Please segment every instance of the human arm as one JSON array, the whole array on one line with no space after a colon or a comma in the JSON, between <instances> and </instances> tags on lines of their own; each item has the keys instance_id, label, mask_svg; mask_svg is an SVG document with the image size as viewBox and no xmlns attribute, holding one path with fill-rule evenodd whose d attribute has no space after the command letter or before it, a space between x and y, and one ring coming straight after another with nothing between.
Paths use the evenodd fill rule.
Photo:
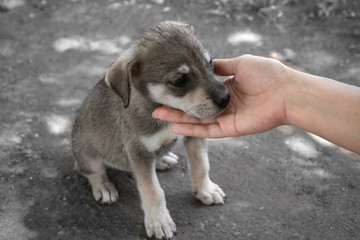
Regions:
<instances>
[{"instance_id":1,"label":"human arm","mask_svg":"<svg viewBox=\"0 0 360 240\"><path fill-rule=\"evenodd\" d=\"M322 137L336 144L359 154L360 154L360 88L346 84L327 78L316 76L293 70L289 68L290 75L294 75L294 80L291 84L291 87L287 93L286 101L287 123Z\"/></svg>"},{"instance_id":2,"label":"human arm","mask_svg":"<svg viewBox=\"0 0 360 240\"><path fill-rule=\"evenodd\" d=\"M355 152L360 153L360 88L325 78L308 74L292 69L273 59L248 55L244 55L233 59L215 60L214 62L217 75L227 76L234 75L234 77L226 80L225 84L231 96L231 100L227 109L214 119L198 119L190 116L180 111L165 107L158 108L153 115L157 118L176 123L173 128L173 132L183 135L214 138L224 137L239 136L264 132L278 126L285 124L293 125L320 136L336 144Z\"/></svg>"}]
</instances>

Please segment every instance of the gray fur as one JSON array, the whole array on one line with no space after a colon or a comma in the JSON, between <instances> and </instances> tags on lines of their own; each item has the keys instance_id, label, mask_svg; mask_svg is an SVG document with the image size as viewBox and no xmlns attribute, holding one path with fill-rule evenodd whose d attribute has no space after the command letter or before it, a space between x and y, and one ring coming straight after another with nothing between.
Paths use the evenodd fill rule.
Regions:
<instances>
[{"instance_id":1,"label":"gray fur","mask_svg":"<svg viewBox=\"0 0 360 240\"><path fill-rule=\"evenodd\" d=\"M226 106L228 101L228 94L225 87L217 80L206 57L207 52L196 38L192 25L175 22L163 22L158 26L149 30L133 44L131 48L123 54L119 58L107 71L105 77L98 82L83 102L73 126L72 139L73 150L78 170L89 179L95 199L109 204L117 199L117 194L116 190L107 177L105 167L110 166L118 169L133 171L137 180L145 216L145 224L148 235L154 235L158 238L170 238L175 230L175 226L168 213L162 191L157 181L156 175L149 178L155 171L155 162L160 160L171 148L175 143L178 137L167 132L171 124L152 118L152 111L161 104L173 105L183 110L191 112L194 116L205 117L213 116L220 113ZM200 140L193 139L194 143L204 146L201 151L202 157L188 157L195 167L208 165L205 140ZM186 86L182 87L175 86L171 83L183 75L188 69ZM163 213L163 219L154 219L150 209L155 205L161 205L158 210ZM224 194L221 189L216 190L221 197L215 196L213 203L220 203ZM211 181L207 179L200 178L195 182L203 182L209 185ZM157 140L159 135L159 145L152 146L153 137ZM152 91L155 86L162 91L163 96L156 92ZM160 220L160 230L152 226ZM182 105L193 104L194 100L197 105L193 106L186 106L182 109ZM189 150L187 154L196 155L195 150ZM196 92L202 92L202 96L196 97ZM210 201L198 198L206 204ZM199 186L194 186L194 191L198 191ZM208 167L202 170L208 173ZM150 189L155 189L153 193L149 193ZM201 164L195 162L200 160ZM141 181L151 181L146 183ZM211 186L216 188L216 184Z\"/></svg>"}]
</instances>

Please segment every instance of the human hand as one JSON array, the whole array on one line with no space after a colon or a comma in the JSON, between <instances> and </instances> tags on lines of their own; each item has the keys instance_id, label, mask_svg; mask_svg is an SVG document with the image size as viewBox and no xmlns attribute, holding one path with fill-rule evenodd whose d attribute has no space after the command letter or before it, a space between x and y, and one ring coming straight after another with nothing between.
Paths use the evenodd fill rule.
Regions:
<instances>
[{"instance_id":1,"label":"human hand","mask_svg":"<svg viewBox=\"0 0 360 240\"><path fill-rule=\"evenodd\" d=\"M227 79L224 83L228 90L231 97L230 103L226 110L216 117L212 119L199 119L191 116L179 110L173 109L167 106L163 106L156 109L153 113L153 117L166 121L176 123L171 130L175 133L182 135L209 138L215 138L239 136L264 132L278 126L286 123L286 116L284 95L286 86L286 81L287 67L278 61L273 59L260 57L249 55L245 55L232 59L214 60L216 74L222 76L234 76Z\"/></svg>"}]
</instances>

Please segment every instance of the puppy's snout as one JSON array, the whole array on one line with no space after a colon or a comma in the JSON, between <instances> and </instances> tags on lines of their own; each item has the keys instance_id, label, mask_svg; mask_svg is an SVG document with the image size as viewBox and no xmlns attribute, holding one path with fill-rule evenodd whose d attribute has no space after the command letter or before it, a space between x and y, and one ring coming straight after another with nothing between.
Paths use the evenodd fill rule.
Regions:
<instances>
[{"instance_id":1,"label":"puppy's snout","mask_svg":"<svg viewBox=\"0 0 360 240\"><path fill-rule=\"evenodd\" d=\"M214 98L213 100L216 105L221 109L225 109L228 105L230 101L230 95L228 93L224 93L226 94L223 94Z\"/></svg>"},{"instance_id":2,"label":"puppy's snout","mask_svg":"<svg viewBox=\"0 0 360 240\"><path fill-rule=\"evenodd\" d=\"M221 84L218 84L215 89L212 90L214 90L211 95L212 95L212 100L215 105L220 109L225 109L229 103L230 101L230 96L225 86Z\"/></svg>"}]
</instances>

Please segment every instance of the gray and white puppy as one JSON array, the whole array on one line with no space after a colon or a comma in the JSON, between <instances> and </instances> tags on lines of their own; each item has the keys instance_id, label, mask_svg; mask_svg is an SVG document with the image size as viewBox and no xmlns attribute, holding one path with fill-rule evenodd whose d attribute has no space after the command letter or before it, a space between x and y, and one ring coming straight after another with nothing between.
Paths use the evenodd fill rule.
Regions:
<instances>
[{"instance_id":1,"label":"gray and white puppy","mask_svg":"<svg viewBox=\"0 0 360 240\"><path fill-rule=\"evenodd\" d=\"M107 71L105 77L96 84L82 104L74 124L72 135L73 152L76 160L76 167L88 180L92 188L93 198L104 203L112 203L118 199L118 192L114 186L109 180L106 171L106 166L124 170L131 170L136 178L144 213L144 219L147 235L159 238L171 238L177 229L167 209L164 193L159 183L156 173L156 168L165 169L177 162L177 156L169 152L179 137L170 131L172 124L152 118L152 113L155 108L163 104L179 109L193 116L200 118L211 118L222 112L228 105L230 98L226 88L215 76L211 57L194 35L194 31L191 25L178 22L167 21L149 30L133 44L131 48L119 57ZM207 205L216 204L223 204L225 195L221 188L209 179L209 165L206 140L190 137L183 137L190 164L190 170L193 189L197 198Z\"/></svg>"}]
</instances>

